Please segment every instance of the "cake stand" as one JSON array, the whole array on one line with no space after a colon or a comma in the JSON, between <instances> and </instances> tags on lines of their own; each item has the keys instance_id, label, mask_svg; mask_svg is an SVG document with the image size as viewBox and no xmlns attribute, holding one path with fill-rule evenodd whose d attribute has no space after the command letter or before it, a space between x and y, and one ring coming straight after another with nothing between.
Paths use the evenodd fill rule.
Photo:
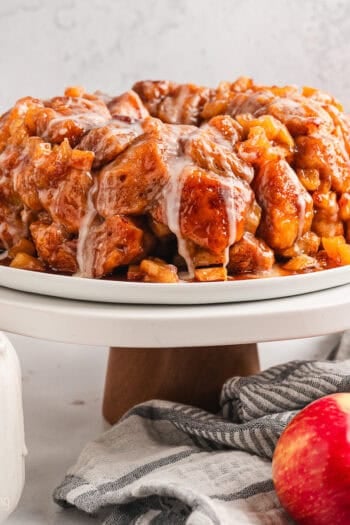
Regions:
<instances>
[{"instance_id":1,"label":"cake stand","mask_svg":"<svg viewBox=\"0 0 350 525\"><path fill-rule=\"evenodd\" d=\"M256 373L259 368L257 342L303 338L339 332L350 328L350 284L322 291L286 298L251 302L194 306L156 306L94 303L61 299L20 292L0 287L0 329L27 336L70 343L110 346L110 353L106 379L103 412L106 419L112 424L133 405L152 398L159 398L192 404L213 411L217 409L220 389L225 379L235 374L244 375Z\"/></svg>"}]
</instances>

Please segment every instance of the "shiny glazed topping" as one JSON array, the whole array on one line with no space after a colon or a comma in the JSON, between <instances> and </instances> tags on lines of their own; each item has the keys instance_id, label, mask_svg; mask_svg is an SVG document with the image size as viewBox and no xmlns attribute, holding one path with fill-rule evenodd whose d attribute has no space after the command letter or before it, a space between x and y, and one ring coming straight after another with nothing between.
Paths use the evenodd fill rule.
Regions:
<instances>
[{"instance_id":1,"label":"shiny glazed topping","mask_svg":"<svg viewBox=\"0 0 350 525\"><path fill-rule=\"evenodd\" d=\"M149 282L177 282L179 273L188 280L208 281L313 271L350 263L350 135L349 122L338 101L327 94L312 88L257 86L251 79L241 78L232 83L224 82L215 89L163 81L137 82L130 91L116 97L87 93L80 87L68 88L63 96L44 101L30 97L22 98L0 118L0 253L0 259L16 268L56 272L100 279L115 273L128 279Z\"/></svg>"}]
</instances>

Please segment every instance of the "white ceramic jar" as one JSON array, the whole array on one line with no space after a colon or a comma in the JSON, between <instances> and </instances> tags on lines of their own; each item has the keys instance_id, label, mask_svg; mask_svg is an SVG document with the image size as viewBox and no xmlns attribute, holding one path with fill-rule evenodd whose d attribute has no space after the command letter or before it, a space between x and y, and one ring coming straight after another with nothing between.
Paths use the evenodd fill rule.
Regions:
<instances>
[{"instance_id":1,"label":"white ceramic jar","mask_svg":"<svg viewBox=\"0 0 350 525\"><path fill-rule=\"evenodd\" d=\"M26 453L24 437L23 409L22 402L21 373L19 361L16 352L8 339L4 334L0 332L0 522L3 522L16 507L22 492L24 484L25 470L24 460Z\"/></svg>"}]
</instances>

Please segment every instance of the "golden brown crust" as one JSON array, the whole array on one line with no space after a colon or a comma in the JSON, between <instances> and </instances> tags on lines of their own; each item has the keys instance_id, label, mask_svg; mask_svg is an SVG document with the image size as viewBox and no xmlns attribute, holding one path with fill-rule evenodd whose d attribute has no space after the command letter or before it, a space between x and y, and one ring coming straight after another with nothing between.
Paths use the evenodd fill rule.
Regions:
<instances>
[{"instance_id":1,"label":"golden brown crust","mask_svg":"<svg viewBox=\"0 0 350 525\"><path fill-rule=\"evenodd\" d=\"M295 272L346 263L349 251L344 240L340 248L324 251L319 239L350 238L350 125L340 103L329 95L309 87L255 85L251 79L243 77L233 82L223 82L216 89L166 81L145 81L136 83L131 90L115 97L86 93L82 87L68 87L64 95L44 101L30 97L22 98L0 118L0 249L8 251L16 266L83 275L99 278L130 265L129 278L148 281L177 282L177 269L187 269L199 280L226 279L226 269L231 277L269 271L276 260L288 271ZM334 261L331 254L340 253Z\"/></svg>"}]
</instances>

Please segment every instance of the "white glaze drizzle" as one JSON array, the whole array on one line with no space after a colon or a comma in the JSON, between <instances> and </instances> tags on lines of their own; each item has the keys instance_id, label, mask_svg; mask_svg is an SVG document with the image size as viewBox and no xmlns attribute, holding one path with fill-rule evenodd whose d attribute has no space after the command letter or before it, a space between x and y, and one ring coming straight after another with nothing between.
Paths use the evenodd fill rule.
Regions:
<instances>
[{"instance_id":1,"label":"white glaze drizzle","mask_svg":"<svg viewBox=\"0 0 350 525\"><path fill-rule=\"evenodd\" d=\"M18 229L12 225L10 221L0 223L0 239L3 245L7 249L11 248L5 238L5 233L8 233L11 237L16 238L19 233ZM12 190L16 191L15 186L15 182L17 179L17 175L18 171L16 171L17 167L10 170L2 170L0 166L0 186L3 184L12 184ZM12 147L6 147L0 155L0 164L7 161L11 156L13 152ZM24 221L22 217L22 219L24 230L22 235L27 237L28 231L28 222L24 215ZM7 258L7 251L0 254L0 260ZM19 160L23 159L25 155L25 151L22 151ZM21 217L23 212L22 210Z\"/></svg>"},{"instance_id":2,"label":"white glaze drizzle","mask_svg":"<svg viewBox=\"0 0 350 525\"><path fill-rule=\"evenodd\" d=\"M178 246L178 252L185 260L190 278L194 276L194 266L187 246L187 242L182 235L180 223L180 216L181 198L184 181L184 171L186 167L193 164L191 159L183 152L179 143L180 131L176 125L169 126L170 131L169 136L169 140L167 144L167 163L169 175L169 179L163 190L162 194L164 199L165 211L168 228L176 235Z\"/></svg>"},{"instance_id":3,"label":"white glaze drizzle","mask_svg":"<svg viewBox=\"0 0 350 525\"><path fill-rule=\"evenodd\" d=\"M86 253L86 243L91 226L97 215L97 211L94 204L94 197L98 189L98 177L95 177L93 184L88 192L86 212L81 221L79 231L77 247L77 255L78 271L74 276L85 277L91 277L91 271L93 264L93 253L91 252Z\"/></svg>"},{"instance_id":4,"label":"white glaze drizzle","mask_svg":"<svg viewBox=\"0 0 350 525\"><path fill-rule=\"evenodd\" d=\"M169 228L177 237L179 254L185 259L190 277L194 276L194 265L188 248L187 241L181 233L180 218L181 197L184 183L186 178L186 168L195 165L191 157L184 153L179 143L181 128L173 124L170 135L170 144L167 144L168 150L167 162L169 170L169 180L163 191L167 221ZM97 211L94 204L94 197L98 189L98 179L96 178L88 193L86 212L81 221L78 237L77 252L77 260L79 269L76 275L90 277L93 265L93 253L86 253L86 243L91 226L97 215ZM46 133L49 134L53 125L70 120L81 126L91 129L109 125L114 122L118 124L118 128L109 130L111 134L122 134L125 128L125 135L131 128L137 136L143 132L142 122L127 122L117 119L107 119L102 115L93 111L76 114L57 116L48 123ZM226 174L218 175L213 172L211 174L220 179L220 183L228 187L228 191L224 192L229 228L229 243L225 250L225 260L223 264L227 265L229 258L229 249L236 239L236 222L234 200L235 187L234 182L235 175L230 176L232 170L228 163L223 163ZM187 96L186 90L182 89L179 94L177 103L172 116L176 122L179 119L182 108L181 100ZM227 149L233 146L214 128L212 132L214 142ZM187 136L181 138L191 140L201 133L202 129L189 127ZM12 171L14 189L18 186L17 178L18 172L15 167ZM64 126L59 132L63 135L68 131ZM27 153L25 148L21 155L20 160ZM46 153L44 146L42 154ZM42 161L39 157L38 164ZM0 227L0 239L2 233Z\"/></svg>"},{"instance_id":5,"label":"white glaze drizzle","mask_svg":"<svg viewBox=\"0 0 350 525\"><path fill-rule=\"evenodd\" d=\"M134 139L144 133L143 127L141 122L139 121L132 122L130 123L115 119L113 119L105 125L109 128L105 136L106 138L115 136L116 137L125 137L125 140L129 138L132 133ZM110 126L115 123L117 126Z\"/></svg>"},{"instance_id":6,"label":"white glaze drizzle","mask_svg":"<svg viewBox=\"0 0 350 525\"><path fill-rule=\"evenodd\" d=\"M21 212L21 219L24 225L26 230L26 234L24 235L28 236L29 232L30 221L32 214L31 215L31 210L25 207Z\"/></svg>"},{"instance_id":7,"label":"white glaze drizzle","mask_svg":"<svg viewBox=\"0 0 350 525\"><path fill-rule=\"evenodd\" d=\"M109 132L110 136L115 135L119 135L127 137L130 131L134 134L135 138L144 132L142 122L138 121L129 122L116 118L110 118L93 111L88 111L69 115L60 115L52 119L47 125L45 134L49 135L52 129L56 124L71 121L82 127L86 127L90 130L96 128L107 126L111 124L116 124L116 128L110 127ZM86 243L91 226L94 220L97 215L97 211L94 205L94 197L98 189L98 179L96 177L88 193L86 212L81 221L79 229L77 249L77 259L79 271L74 275L87 277L91 277L93 265L93 251L86 252ZM16 192L19 188L19 182L18 178L22 169L22 162L28 153L28 146L25 146L18 157L16 163L15 167L11 169L9 173L0 173L0 184L7 183L9 174L11 176L12 186ZM46 161L45 154L49 154L52 149L49 143L37 144L42 150L42 155L33 163L33 169L39 166ZM9 248L8 244L5 239L5 232L16 234L15 229L8 223L0 223L0 239L5 248ZM0 162L5 162L12 153L11 149L6 148L0 155ZM43 189L39 192L43 200L52 190L51 188ZM27 108L24 104L17 106L18 114L20 115L24 114ZM23 215L22 219L26 228L28 228L29 213ZM65 135L68 130L64 125L58 130L61 135ZM0 253L0 260L7 258L7 251ZM73 106L70 97L67 102L67 107Z\"/></svg>"},{"instance_id":8,"label":"white glaze drizzle","mask_svg":"<svg viewBox=\"0 0 350 525\"><path fill-rule=\"evenodd\" d=\"M21 152L16 162L16 165L11 169L9 173L11 177L13 189L14 191L19 193L20 191L19 175L20 175L23 169L22 161L26 161L25 160L28 154L28 145L26 145ZM47 157L51 152L51 145L47 143L40 143L37 145L41 150L42 155L38 158L31 162L32 164L33 172L35 172L35 169L47 161Z\"/></svg>"},{"instance_id":9,"label":"white glaze drizzle","mask_svg":"<svg viewBox=\"0 0 350 525\"><path fill-rule=\"evenodd\" d=\"M81 127L91 129L104 126L110 123L113 119L109 119L102 115L98 113L94 112L83 112L70 115L66 115L58 116L54 118L47 124L45 136L49 136L52 131L52 129L56 124L69 121L73 121L76 125ZM58 130L59 134L63 136L68 132L67 128L63 127Z\"/></svg>"},{"instance_id":10,"label":"white glaze drizzle","mask_svg":"<svg viewBox=\"0 0 350 525\"><path fill-rule=\"evenodd\" d=\"M222 164L224 171L220 175L216 175L222 185L229 185L228 191L224 192L227 219L229 228L229 241L227 247L225 248L224 261L224 267L227 267L229 260L229 251L231 246L235 243L237 236L237 227L236 229L237 219L235 209L235 175L229 163L224 156ZM214 127L207 124L201 128L210 130L210 133L216 144L227 150L232 150L233 145ZM208 150L208 158L210 159L211 156ZM211 169L215 169L213 165Z\"/></svg>"},{"instance_id":11,"label":"white glaze drizzle","mask_svg":"<svg viewBox=\"0 0 350 525\"><path fill-rule=\"evenodd\" d=\"M2 164L7 162L10 158L13 152L13 148L11 146L7 145L0 155L0 185L8 183L10 178L9 175L12 174L13 170L3 169L1 166ZM21 154L20 159L22 156Z\"/></svg>"},{"instance_id":12,"label":"white glaze drizzle","mask_svg":"<svg viewBox=\"0 0 350 525\"><path fill-rule=\"evenodd\" d=\"M227 180L229 184L229 191L224 193L225 197L227 218L229 226L229 241L228 245L225 249L224 262L224 267L227 267L229 260L229 255L230 247L236 242L237 234L237 229L236 225L237 223L237 219L235 211L235 188L234 181L233 177L228 176ZM221 184L223 181L221 178Z\"/></svg>"},{"instance_id":13,"label":"white glaze drizzle","mask_svg":"<svg viewBox=\"0 0 350 525\"><path fill-rule=\"evenodd\" d=\"M304 195L306 192L293 168L287 163L288 169L295 188L296 194L297 192L296 206L298 214L298 231L296 241L302 237L305 223L306 207L306 199Z\"/></svg>"},{"instance_id":14,"label":"white glaze drizzle","mask_svg":"<svg viewBox=\"0 0 350 525\"><path fill-rule=\"evenodd\" d=\"M91 225L98 214L94 202L94 198L98 190L98 177L96 176L87 196L87 206L85 214L82 219L80 224L78 237L77 250L77 256L78 270L75 275L78 277L92 277L93 259L93 251L87 252L86 249L86 244ZM135 134L135 137L143 132L142 123L138 122L127 122L117 119L110 119L105 125L116 123L118 127L109 129L109 136L121 134L125 134L127 137L128 131L132 130Z\"/></svg>"},{"instance_id":15,"label":"white glaze drizzle","mask_svg":"<svg viewBox=\"0 0 350 525\"><path fill-rule=\"evenodd\" d=\"M168 182L163 191L163 195L165 202L165 208L168 227L176 236L178 244L178 252L184 259L186 263L188 271L188 277L193 278L195 268L187 246L187 240L182 236L180 221L180 212L182 191L186 176L186 168L194 165L193 161L190 156L180 150L178 142L180 132L174 125L171 141L170 156L168 163L170 177ZM234 202L235 195L234 174L230 175L231 169L227 163L228 173L221 176L213 172L210 174L220 181L220 184L228 187L228 191L224 192L226 212L229 228L229 241L224 253L224 266L226 267L229 262L229 250L236 240L236 218ZM185 140L190 141L201 135L201 128L194 131L190 131ZM222 137L221 140L227 146L227 142Z\"/></svg>"},{"instance_id":16,"label":"white glaze drizzle","mask_svg":"<svg viewBox=\"0 0 350 525\"><path fill-rule=\"evenodd\" d=\"M3 222L0 222L0 240L2 244L5 248L7 251L9 248L9 247L8 243L7 243L4 235L6 226L7 226L7 223Z\"/></svg>"},{"instance_id":17,"label":"white glaze drizzle","mask_svg":"<svg viewBox=\"0 0 350 525\"><path fill-rule=\"evenodd\" d=\"M118 125L114 128L111 128L111 131L113 131L117 134L123 130L124 128L126 133L130 131L133 131L138 134L140 134L144 132L143 128L142 121L137 121L137 120L130 122L115 118L109 120L106 125L114 124Z\"/></svg>"},{"instance_id":18,"label":"white glaze drizzle","mask_svg":"<svg viewBox=\"0 0 350 525\"><path fill-rule=\"evenodd\" d=\"M278 162L283 162L287 166L287 170L291 181L297 194L296 206L298 214L298 229L297 236L294 242L295 242L302 236L304 228L305 223L306 207L306 199L304 198L304 194L305 190L301 184L297 175L295 172L287 162L283 160ZM268 184L268 180L266 170L265 170L261 177L261 182L260 182L262 191L260 191L260 201L263 207L266 207L267 203L265 201L263 197L265 193L264 186Z\"/></svg>"},{"instance_id":19,"label":"white glaze drizzle","mask_svg":"<svg viewBox=\"0 0 350 525\"><path fill-rule=\"evenodd\" d=\"M299 217L298 235L297 239L301 238L302 237L305 223L306 205L306 201L302 193L301 192L298 196L297 201L297 205Z\"/></svg>"},{"instance_id":20,"label":"white glaze drizzle","mask_svg":"<svg viewBox=\"0 0 350 525\"><path fill-rule=\"evenodd\" d=\"M189 278L193 278L194 274L194 265L190 253L188 249L186 240L181 233L180 216L181 199L184 182L185 172L186 167L191 166L191 160L184 156L172 158L168 163L169 173L170 177L168 182L163 191L163 195L165 203L165 209L167 220L167 224L169 228L176 236L178 245L178 252L184 259L186 263L189 276Z\"/></svg>"}]
</instances>

